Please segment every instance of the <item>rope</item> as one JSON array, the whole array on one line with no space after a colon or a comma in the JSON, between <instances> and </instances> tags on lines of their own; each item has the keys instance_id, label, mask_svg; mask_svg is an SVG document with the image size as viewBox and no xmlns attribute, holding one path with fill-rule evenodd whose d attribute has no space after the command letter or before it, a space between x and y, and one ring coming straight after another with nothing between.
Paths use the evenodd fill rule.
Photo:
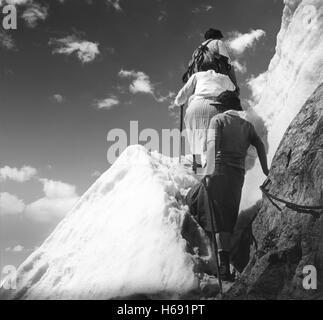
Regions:
<instances>
[{"instance_id":1,"label":"rope","mask_svg":"<svg viewBox=\"0 0 323 320\"><path fill-rule=\"evenodd\" d=\"M276 196L270 193L269 192L266 188L267 185L271 182L269 178L260 188L262 192L268 199L274 207L275 206L280 212L284 210L274 201L276 201L285 204L286 207L296 212L301 213L313 215L316 218L320 218L320 217L323 213L323 206L315 206L301 205L287 201Z\"/></svg>"}]
</instances>

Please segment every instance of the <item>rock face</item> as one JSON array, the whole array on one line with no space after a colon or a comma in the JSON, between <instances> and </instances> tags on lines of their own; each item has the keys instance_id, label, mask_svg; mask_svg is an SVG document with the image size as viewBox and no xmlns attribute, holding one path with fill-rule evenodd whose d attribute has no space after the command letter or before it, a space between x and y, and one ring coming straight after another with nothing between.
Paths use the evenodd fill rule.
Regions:
<instances>
[{"instance_id":1,"label":"rock face","mask_svg":"<svg viewBox=\"0 0 323 320\"><path fill-rule=\"evenodd\" d=\"M258 252L253 252L251 260L240 279L227 294L227 299L308 299L323 298L323 209L321 217L317 219L309 214L298 213L279 204L283 209L282 213L273 206L267 198L263 197L259 213L253 225L254 234L258 243ZM286 132L273 160L272 166L269 177L271 182L268 186L270 193L294 203L312 206L323 206L323 83L305 104ZM317 278L318 284L317 290L304 290L303 285L303 268L308 265L316 266L318 274Z\"/></svg>"}]
</instances>

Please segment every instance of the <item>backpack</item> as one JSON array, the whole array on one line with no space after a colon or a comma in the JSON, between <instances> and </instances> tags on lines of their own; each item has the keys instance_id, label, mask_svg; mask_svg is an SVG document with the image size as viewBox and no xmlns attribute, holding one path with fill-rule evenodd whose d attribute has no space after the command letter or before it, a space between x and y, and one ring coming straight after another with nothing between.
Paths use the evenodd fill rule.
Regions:
<instances>
[{"instance_id":1,"label":"backpack","mask_svg":"<svg viewBox=\"0 0 323 320\"><path fill-rule=\"evenodd\" d=\"M187 70L182 77L183 83L186 83L191 76L196 73L200 71L203 64L212 64L213 68L216 72L221 74L228 75L231 69L231 66L227 57L217 53L212 54L212 57L209 53L208 55L209 51L208 44L215 39L211 39L205 43L199 46L194 52L188 66Z\"/></svg>"}]
</instances>

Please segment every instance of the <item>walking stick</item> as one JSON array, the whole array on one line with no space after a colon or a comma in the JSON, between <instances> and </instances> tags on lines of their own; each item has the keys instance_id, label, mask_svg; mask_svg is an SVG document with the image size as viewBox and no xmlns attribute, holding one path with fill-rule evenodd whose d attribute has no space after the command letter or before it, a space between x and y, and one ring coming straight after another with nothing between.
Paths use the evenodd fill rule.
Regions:
<instances>
[{"instance_id":1,"label":"walking stick","mask_svg":"<svg viewBox=\"0 0 323 320\"><path fill-rule=\"evenodd\" d=\"M207 192L208 203L209 209L210 218L212 231L211 233L212 237L211 242L211 247L215 255L216 265L216 269L220 290L220 294L222 300L223 297L223 287L222 280L220 276L220 270L218 253L218 249L216 239L215 223L214 218L212 213L214 209L212 201L210 197L208 187L206 182L206 178L205 177L202 181L202 182Z\"/></svg>"},{"instance_id":2,"label":"walking stick","mask_svg":"<svg viewBox=\"0 0 323 320\"><path fill-rule=\"evenodd\" d=\"M181 159L183 154L183 136L182 138L183 126L184 109L184 105L181 105L180 108L180 133L179 150L179 163L181 163Z\"/></svg>"}]
</instances>

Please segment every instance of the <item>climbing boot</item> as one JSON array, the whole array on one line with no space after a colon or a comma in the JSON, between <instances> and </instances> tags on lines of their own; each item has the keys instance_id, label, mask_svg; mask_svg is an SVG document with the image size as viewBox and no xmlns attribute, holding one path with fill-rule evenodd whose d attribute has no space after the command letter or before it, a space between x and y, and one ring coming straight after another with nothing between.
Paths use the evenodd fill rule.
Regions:
<instances>
[{"instance_id":1,"label":"climbing boot","mask_svg":"<svg viewBox=\"0 0 323 320\"><path fill-rule=\"evenodd\" d=\"M230 253L226 251L221 251L219 252L220 262L219 270L220 276L222 281L226 281L233 282L234 280L234 276L231 274L230 269Z\"/></svg>"}]
</instances>

